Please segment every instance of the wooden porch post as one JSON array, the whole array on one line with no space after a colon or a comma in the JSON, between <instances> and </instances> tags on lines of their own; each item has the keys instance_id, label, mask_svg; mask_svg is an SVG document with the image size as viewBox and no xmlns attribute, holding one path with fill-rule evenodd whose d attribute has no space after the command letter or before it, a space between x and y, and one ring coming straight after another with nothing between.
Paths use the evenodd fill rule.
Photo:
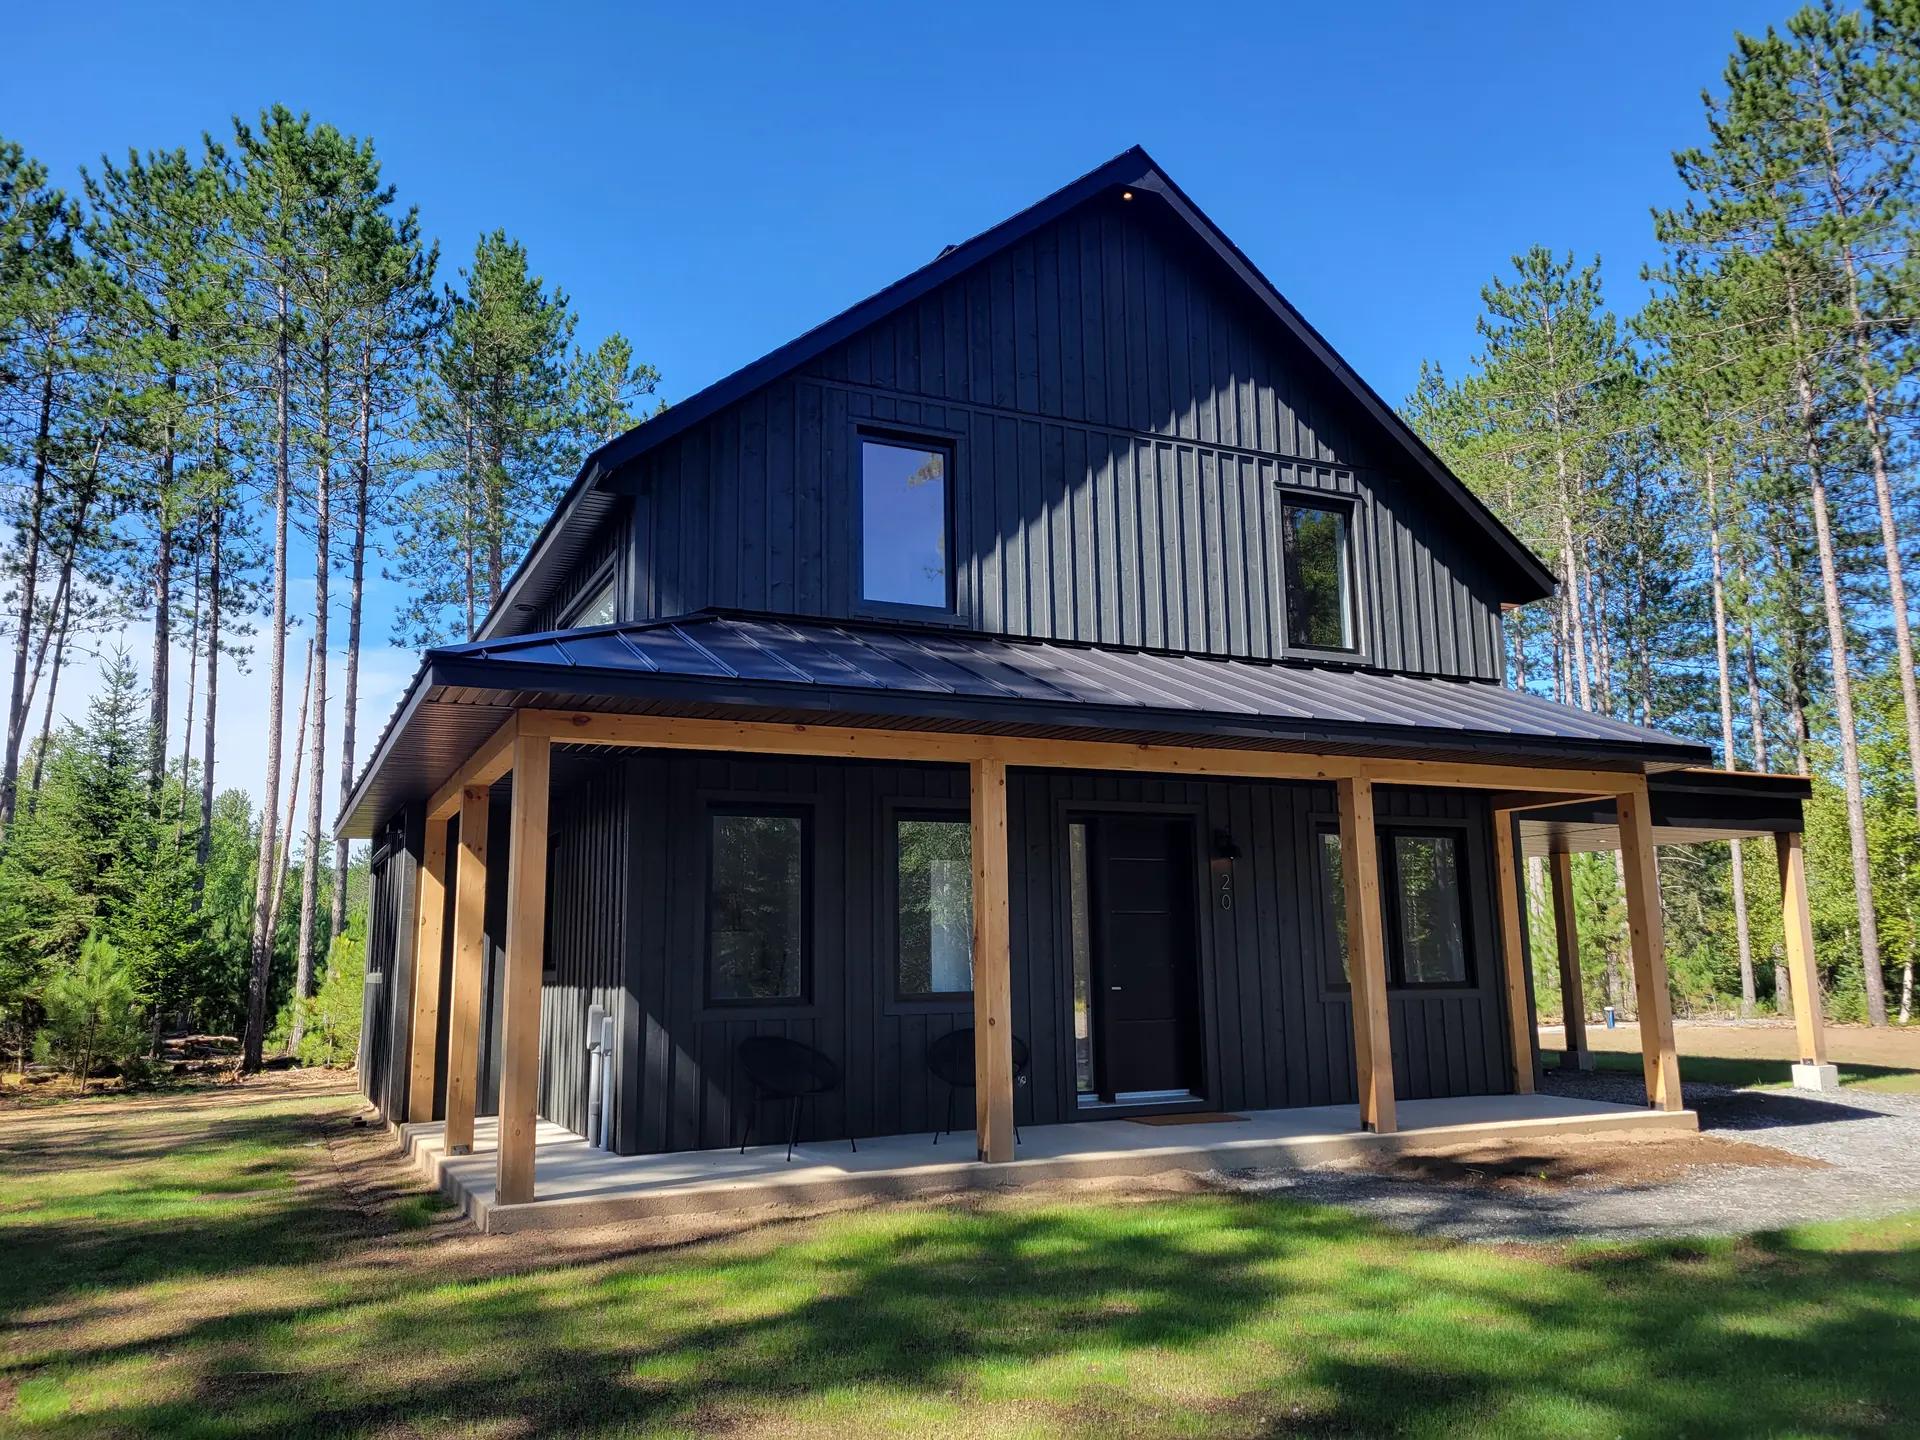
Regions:
<instances>
[{"instance_id":1,"label":"wooden porch post","mask_svg":"<svg viewBox=\"0 0 1920 1440\"><path fill-rule=\"evenodd\" d=\"M1549 857L1552 901L1555 922L1561 995L1566 1038L1561 1068L1585 1071L1595 1068L1587 1036L1577 920L1575 912L1570 853L1554 853Z\"/></svg>"},{"instance_id":2,"label":"wooden porch post","mask_svg":"<svg viewBox=\"0 0 1920 1440\"><path fill-rule=\"evenodd\" d=\"M1803 1088L1828 1089L1838 1087L1838 1073L1827 1062L1818 970L1815 964L1802 835L1796 832L1777 832L1774 837L1782 892L1785 958L1791 990L1800 1061L1794 1068L1794 1084Z\"/></svg>"},{"instance_id":3,"label":"wooden porch post","mask_svg":"<svg viewBox=\"0 0 1920 1440\"><path fill-rule=\"evenodd\" d=\"M534 1198L535 1137L538 1120L539 1042L548 860L548 815L551 742L544 737L517 735L513 745L505 959L502 986L502 1058L496 1193L497 1204L526 1203Z\"/></svg>"},{"instance_id":4,"label":"wooden porch post","mask_svg":"<svg viewBox=\"0 0 1920 1440\"><path fill-rule=\"evenodd\" d=\"M484 921L488 845L489 787L475 784L461 790L459 842L455 867L455 907L444 1140L449 1154L463 1155L471 1152L478 1078L479 1038L485 950Z\"/></svg>"},{"instance_id":5,"label":"wooden porch post","mask_svg":"<svg viewBox=\"0 0 1920 1440\"><path fill-rule=\"evenodd\" d=\"M975 1045L977 1155L981 1161L1004 1162L1014 1157L1009 885L1009 837L1006 763L995 758L970 761L972 874L973 878L973 990Z\"/></svg>"},{"instance_id":6,"label":"wooden porch post","mask_svg":"<svg viewBox=\"0 0 1920 1440\"><path fill-rule=\"evenodd\" d=\"M1670 1112L1683 1108L1673 1031L1664 948L1663 916L1648 793L1643 779L1636 787L1619 795L1617 801L1631 951L1638 1001L1644 1075L1649 1105Z\"/></svg>"},{"instance_id":7,"label":"wooden porch post","mask_svg":"<svg viewBox=\"0 0 1920 1440\"><path fill-rule=\"evenodd\" d=\"M447 859L447 822L429 817L427 821L416 901L417 909L410 1039L410 1063L407 1114L408 1121L427 1121L432 1119L436 1048L441 999L441 968Z\"/></svg>"},{"instance_id":8,"label":"wooden porch post","mask_svg":"<svg viewBox=\"0 0 1920 1440\"><path fill-rule=\"evenodd\" d=\"M1503 961L1503 987L1510 1040L1511 1081L1513 1093L1521 1095L1534 1094L1536 1043L1533 1013L1528 994L1528 957L1522 929L1524 914L1518 861L1514 839L1514 816L1512 810L1493 810L1493 853Z\"/></svg>"},{"instance_id":9,"label":"wooden porch post","mask_svg":"<svg viewBox=\"0 0 1920 1440\"><path fill-rule=\"evenodd\" d=\"M1337 783L1351 1006L1353 1018L1358 1097L1362 1129L1376 1133L1392 1133L1396 1128L1395 1096L1388 1003L1374 800L1371 780L1360 778L1340 778Z\"/></svg>"}]
</instances>

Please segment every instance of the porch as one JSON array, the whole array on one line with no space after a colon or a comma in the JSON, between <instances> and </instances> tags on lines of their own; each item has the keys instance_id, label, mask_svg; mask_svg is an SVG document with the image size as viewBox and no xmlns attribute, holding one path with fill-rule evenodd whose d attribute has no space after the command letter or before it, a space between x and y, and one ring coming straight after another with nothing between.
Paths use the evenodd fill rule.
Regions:
<instances>
[{"instance_id":1,"label":"porch","mask_svg":"<svg viewBox=\"0 0 1920 1440\"><path fill-rule=\"evenodd\" d=\"M853 1200L901 1199L959 1191L1187 1171L1304 1165L1416 1145L1523 1139L1579 1133L1629 1133L1653 1138L1697 1130L1695 1115L1535 1093L1402 1101L1399 1128L1389 1134L1363 1131L1358 1105L1296 1107L1166 1125L1126 1119L1025 1127L1012 1159L995 1165L974 1158L973 1136L917 1134L862 1139L856 1152L844 1141L803 1142L789 1164L782 1143L670 1154L619 1155L599 1149L554 1123L541 1121L535 1131L534 1158L541 1183L532 1201L501 1202L496 1172L498 1126L491 1118L476 1120L469 1154L449 1155L443 1122L408 1123L401 1142L417 1168L485 1232L500 1233L780 1206L807 1207Z\"/></svg>"},{"instance_id":2,"label":"porch","mask_svg":"<svg viewBox=\"0 0 1920 1440\"><path fill-rule=\"evenodd\" d=\"M1295 1000L1248 1002L1268 973L1301 971L1311 1014L1332 1016L1318 1042L1339 1083L1261 1102L1209 1085L1194 1105L1273 1118L1232 1123L1222 1145L1390 1136L1434 1104L1496 1105L1463 1112L1474 1124L1507 1118L1497 1104L1537 1103L1532 972L1522 911L1521 840L1528 818L1586 806L1620 849L1650 1109L1671 1118L1682 1106L1670 1023L1655 853L1666 833L1658 796L1705 753L1701 747L1484 683L961 635L714 615L433 652L348 807L350 834L387 826L386 928L369 940L392 956L377 1066L389 1121L435 1122L442 1150L463 1158L496 1136L484 1160L462 1160L455 1173L493 1172L487 1204L504 1209L567 1194L584 1145L549 1129L542 1067L558 1036L546 1025L549 887L569 886L579 911L627 909L655 929L659 963L702 1004L701 900L681 904L670 935L657 893L622 890L628 860L582 883L578 848L551 845L549 805L557 757L691 756L815 767L882 764L937 770L970 834L971 990L961 998L975 1047L974 1133L955 1158L891 1154L893 1132L916 1130L912 1115L855 1129L872 1160L835 1160L835 1175L916 1173L928 1166L1092 1163L1077 1156L1157 1150L1211 1155L1208 1135L1172 1135L1104 1117L1025 1127L1031 1145L1057 1127L1059 1154L1014 1148L1017 955L1064 948L1010 890L1035 848L1019 797L1037 775L1130 778L1232 791L1200 826L1212 924L1241 933L1250 989L1209 998L1208 1023L1294 1045ZM1396 1050L1449 1027L1442 1014L1411 1026L1406 966L1389 967L1382 829L1407 795L1462 796L1461 833L1485 849L1486 923L1469 925L1485 1011L1471 1022L1486 1051L1484 1073L1423 1096ZM664 1116L666 1140L614 1147L680 1153L593 1158L592 1175L618 1164L667 1177L725 1137L732 1050L700 1051L627 971L611 977L619 1018L612 1089L616 1136L646 1113ZM1314 853L1332 853L1343 964L1327 967L1275 938L1273 916L1312 907ZM628 814L656 819L644 864L650 884L699 838L676 823L669 792L632 790ZM1256 785L1295 795L1289 871L1276 874L1245 835L1280 829L1239 802ZM1070 1087L1072 1041L1057 975L1048 990L1055 1079ZM1782 835L1789 903L1805 914L1794 820L1766 818L1765 832ZM501 1122L480 1117L484 989ZM866 1034L872 1010L840 1007L830 1041ZM643 1069L672 1066L678 1089L642 1095ZM507 832L506 856L489 859L489 823ZM866 1067L857 1093L870 1099L881 1071ZM501 916L489 920L489 871ZM512 787L497 821L495 787ZM845 889L846 864L822 887ZM1803 1009L1818 1034L1817 995Z\"/></svg>"}]
</instances>

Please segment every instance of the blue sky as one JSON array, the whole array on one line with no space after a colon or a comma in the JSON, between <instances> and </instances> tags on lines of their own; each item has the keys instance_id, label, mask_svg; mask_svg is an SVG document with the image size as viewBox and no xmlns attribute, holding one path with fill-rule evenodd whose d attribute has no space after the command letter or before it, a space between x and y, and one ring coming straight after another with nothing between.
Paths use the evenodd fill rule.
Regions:
<instances>
[{"instance_id":1,"label":"blue sky","mask_svg":"<svg viewBox=\"0 0 1920 1440\"><path fill-rule=\"evenodd\" d=\"M483 230L504 226L573 298L586 340L620 328L663 373L668 398L685 396L1126 147L1142 143L1384 396L1400 400L1427 356L1457 370L1472 355L1479 286L1532 242L1601 256L1617 306L1637 304L1639 267L1654 257L1648 208L1677 198L1669 152L1702 138L1700 90L1716 83L1737 29L1757 31L1789 14L1787 1L1664 0L1660 3L1150 4L432 6L95 4L32 7L9 18L0 128L70 181L104 152L187 144L277 100L375 140L390 179L441 244L448 277ZM378 726L411 668L399 653L371 657L363 723ZM258 738L239 709L227 783L256 784ZM384 639L392 595L377 593L370 628Z\"/></svg>"}]
</instances>

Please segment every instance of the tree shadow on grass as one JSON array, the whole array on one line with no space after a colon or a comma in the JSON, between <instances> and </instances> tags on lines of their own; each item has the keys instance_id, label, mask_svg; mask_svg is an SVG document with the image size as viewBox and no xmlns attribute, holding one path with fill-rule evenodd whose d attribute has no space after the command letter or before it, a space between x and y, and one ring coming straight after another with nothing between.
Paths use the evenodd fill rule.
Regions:
<instances>
[{"instance_id":1,"label":"tree shadow on grass","mask_svg":"<svg viewBox=\"0 0 1920 1440\"><path fill-rule=\"evenodd\" d=\"M519 1436L660 1428L775 1432L818 1415L821 1396L852 1396L850 1416L833 1428L986 1429L996 1407L1014 1406L1027 1428L1103 1433L1191 1429L1196 1411L1217 1434L1454 1432L1612 1434L1894 1433L1920 1416L1920 1380L1902 1346L1920 1289L1920 1249L1833 1250L1783 1234L1750 1241L1611 1246L1542 1262L1405 1238L1341 1211L1278 1201L1212 1196L1129 1206L931 1208L836 1217L737 1242L592 1267L393 1293L308 1314L227 1315L168 1341L171 1352L195 1356L190 1393L165 1403L116 1407L70 1431L321 1434L477 1428L505 1419Z\"/></svg>"}]
</instances>

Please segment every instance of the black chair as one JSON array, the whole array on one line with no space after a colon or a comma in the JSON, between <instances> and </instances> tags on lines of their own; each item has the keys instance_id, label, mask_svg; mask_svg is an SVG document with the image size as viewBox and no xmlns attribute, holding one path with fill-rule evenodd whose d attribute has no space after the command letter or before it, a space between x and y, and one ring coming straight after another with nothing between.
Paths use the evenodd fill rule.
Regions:
<instances>
[{"instance_id":1,"label":"black chair","mask_svg":"<svg viewBox=\"0 0 1920 1440\"><path fill-rule=\"evenodd\" d=\"M780 1036L749 1036L739 1043L736 1054L738 1066L753 1088L754 1096L748 1111L740 1149L744 1155L764 1101L787 1100L790 1110L786 1160L790 1162L797 1137L800 1102L838 1090L841 1082L839 1066L825 1054L801 1042ZM857 1153L857 1143L850 1139L853 1150Z\"/></svg>"},{"instance_id":2,"label":"black chair","mask_svg":"<svg viewBox=\"0 0 1920 1440\"><path fill-rule=\"evenodd\" d=\"M954 1110L957 1091L975 1089L975 1029L969 1026L956 1029L928 1044L926 1059L930 1072L948 1086L945 1133L951 1134L954 1127ZM1030 1049L1026 1042L1016 1035L1010 1039L1015 1085L1025 1085L1031 1059ZM1016 1144L1021 1142L1017 1120L1014 1129ZM933 1140L936 1145L941 1132L937 1129Z\"/></svg>"}]
</instances>

